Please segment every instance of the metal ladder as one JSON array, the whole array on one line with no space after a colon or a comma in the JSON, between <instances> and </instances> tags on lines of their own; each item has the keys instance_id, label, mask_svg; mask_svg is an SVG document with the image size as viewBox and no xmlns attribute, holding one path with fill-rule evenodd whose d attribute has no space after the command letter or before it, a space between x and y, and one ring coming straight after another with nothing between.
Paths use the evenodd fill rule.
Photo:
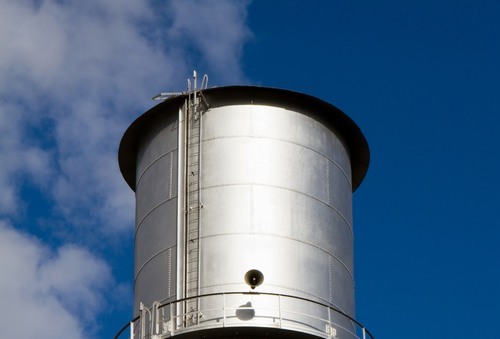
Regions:
<instances>
[{"instance_id":1,"label":"metal ladder","mask_svg":"<svg viewBox=\"0 0 500 339\"><path fill-rule=\"evenodd\" d=\"M199 247L200 243L199 237L200 233L200 211L202 207L200 199L200 183L201 119L201 110L196 91L194 91L192 99L188 101L188 122L187 149L186 180L187 184L186 195L186 243L185 247L186 251L186 296L187 298L199 295ZM188 317L186 321L186 325L197 324L198 317L197 312L199 308L198 302L196 298L187 301L187 307Z\"/></svg>"}]
</instances>

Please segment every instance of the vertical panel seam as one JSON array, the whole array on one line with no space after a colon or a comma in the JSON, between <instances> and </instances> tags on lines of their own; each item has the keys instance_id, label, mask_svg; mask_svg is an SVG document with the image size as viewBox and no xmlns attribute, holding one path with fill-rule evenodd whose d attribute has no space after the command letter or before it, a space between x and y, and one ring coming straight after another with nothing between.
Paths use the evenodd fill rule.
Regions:
<instances>
[{"instance_id":1,"label":"vertical panel seam","mask_svg":"<svg viewBox=\"0 0 500 339\"><path fill-rule=\"evenodd\" d=\"M331 200L330 181L330 162L327 158L326 161L326 171L327 181L326 185L327 191L327 203L329 206L333 206L331 204Z\"/></svg>"},{"instance_id":2,"label":"vertical panel seam","mask_svg":"<svg viewBox=\"0 0 500 339\"><path fill-rule=\"evenodd\" d=\"M168 186L168 198L170 199L172 196L172 190L173 172L173 158L172 153L171 151L168 155L168 167L169 165L168 172L169 177Z\"/></svg>"},{"instance_id":3,"label":"vertical panel seam","mask_svg":"<svg viewBox=\"0 0 500 339\"><path fill-rule=\"evenodd\" d=\"M169 299L171 295L171 247L169 247L167 253L167 272L168 276L167 283L167 295Z\"/></svg>"},{"instance_id":4,"label":"vertical panel seam","mask_svg":"<svg viewBox=\"0 0 500 339\"><path fill-rule=\"evenodd\" d=\"M333 303L333 288L332 283L333 285L332 278L332 258L330 254L329 259L329 297L330 303Z\"/></svg>"}]
</instances>

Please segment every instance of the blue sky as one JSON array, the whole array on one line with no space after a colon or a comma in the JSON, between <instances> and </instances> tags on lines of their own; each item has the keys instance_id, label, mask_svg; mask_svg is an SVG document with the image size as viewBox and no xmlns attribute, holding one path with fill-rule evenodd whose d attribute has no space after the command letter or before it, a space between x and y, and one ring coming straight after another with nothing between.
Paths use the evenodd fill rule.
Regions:
<instances>
[{"instance_id":1,"label":"blue sky","mask_svg":"<svg viewBox=\"0 0 500 339\"><path fill-rule=\"evenodd\" d=\"M131 317L132 277L133 195L119 174L116 152L122 133L133 120L152 105L151 96L159 92L184 90L193 69L210 76L209 85L250 84L284 88L312 94L341 108L360 126L370 145L372 159L366 179L354 195L356 304L357 318L378 338L495 338L500 311L500 264L499 195L500 51L500 3L496 1L249 1L152 1L114 0L102 1L0 0L0 209L0 319L0 326L6 338L59 338L71 333L73 338L108 338Z\"/></svg>"}]
</instances>

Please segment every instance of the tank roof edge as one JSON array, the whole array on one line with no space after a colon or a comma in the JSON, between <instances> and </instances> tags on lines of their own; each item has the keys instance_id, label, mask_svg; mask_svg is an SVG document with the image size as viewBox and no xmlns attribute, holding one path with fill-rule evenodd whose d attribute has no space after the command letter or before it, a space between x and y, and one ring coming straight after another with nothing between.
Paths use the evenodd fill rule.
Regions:
<instances>
[{"instance_id":1,"label":"tank roof edge","mask_svg":"<svg viewBox=\"0 0 500 339\"><path fill-rule=\"evenodd\" d=\"M310 114L336 131L341 137L345 143L351 160L352 182L352 192L357 189L366 175L370 159L370 153L368 144L360 129L353 120L342 111L333 105L311 95L284 89L254 86L225 86L206 89L201 91L211 107L217 107L241 104L266 105L287 108ZM187 98L188 93L172 97L153 107L140 116L128 127L121 140L118 155L118 159L120 170L127 184L135 191L136 171L136 160L138 143L141 131L149 125L159 114L163 114L167 111L177 112Z\"/></svg>"}]
</instances>

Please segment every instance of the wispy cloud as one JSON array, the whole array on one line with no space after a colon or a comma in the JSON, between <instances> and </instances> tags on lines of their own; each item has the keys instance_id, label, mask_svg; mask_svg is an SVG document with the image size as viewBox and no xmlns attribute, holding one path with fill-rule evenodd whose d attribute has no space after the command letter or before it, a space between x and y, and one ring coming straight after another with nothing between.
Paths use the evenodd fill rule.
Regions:
<instances>
[{"instance_id":1,"label":"wispy cloud","mask_svg":"<svg viewBox=\"0 0 500 339\"><path fill-rule=\"evenodd\" d=\"M132 119L154 104L149 98L160 90L185 90L185 79L194 66L201 65L203 71L215 74L221 83L245 81L239 63L244 43L250 36L245 20L247 3L240 1L177 1L159 2L154 9L151 2L130 0L65 0L0 0L0 162L0 213L11 225L2 222L0 229L0 265L11 274L0 278L0 300L23 305L23 317L36 318L36 338L63 337L62 333L85 333L85 327L99 312L96 306L103 297L102 289L114 282L107 263L97 257L109 255L102 248L94 255L84 248L104 237L130 236L134 217L133 195L120 176L116 159L117 147L122 134ZM59 247L51 249L43 243L45 239L34 240L16 229L29 229L17 224L23 205L36 202L21 199L21 191L24 185L30 185L44 192L51 206L45 217L52 219L45 228L47 235L56 234L56 228L65 228ZM2 330L15 331L18 323L9 321L2 310ZM15 285L15 280L23 280L22 284ZM83 302L85 308L75 306Z\"/></svg>"},{"instance_id":2,"label":"wispy cloud","mask_svg":"<svg viewBox=\"0 0 500 339\"><path fill-rule=\"evenodd\" d=\"M0 221L0 246L2 254L0 258L0 270L2 274L0 281L0 294L4 307L0 321L3 338L64 338L70 333L75 338L84 337L85 327L94 326L93 315L106 304L99 298L101 294L115 284L107 264L84 249L73 245L65 245L54 251L46 247L39 241L15 230L4 221Z\"/></svg>"},{"instance_id":3,"label":"wispy cloud","mask_svg":"<svg viewBox=\"0 0 500 339\"><path fill-rule=\"evenodd\" d=\"M181 50L185 51L185 57L210 69L219 81L226 83L243 81L244 77L239 62L243 52L244 45L252 35L246 24L246 11L249 1L212 0L208 1L198 0L186 0L182 1L169 1L166 13L172 21L172 25L168 30L168 39L177 46L182 46ZM190 53L194 47L196 53Z\"/></svg>"},{"instance_id":4,"label":"wispy cloud","mask_svg":"<svg viewBox=\"0 0 500 339\"><path fill-rule=\"evenodd\" d=\"M130 225L132 197L118 179L115 153L120 134L132 116L146 107L151 88L159 85L158 75L162 73L169 75L173 70L176 60L171 60L162 53L161 46L152 44L140 34L141 22L154 19L153 13L144 2L126 1L117 6L117 1L66 1L16 2L4 1L0 18L1 25L2 59L0 66L2 105L1 110L5 128L13 131L5 137L11 140L2 156L22 151L31 157L18 157L22 163L11 163L10 168L4 169L1 177L10 178L14 172L27 172L38 181L49 181L56 207L73 225L98 221L104 219L108 228L119 229ZM38 140L33 142L34 134L26 135L26 127L41 128L35 122L50 121L52 126L48 137L43 130L38 130ZM45 161L48 157L52 166L39 166L52 168L54 177L48 177L47 172L29 168ZM8 212L15 201L15 181L4 179L3 183L11 194ZM92 213L83 213L90 202L94 202ZM34 146L27 147L24 141L28 138ZM45 140L45 147L39 146ZM129 195L125 202L122 197ZM32 164L26 163L29 158Z\"/></svg>"}]
</instances>

